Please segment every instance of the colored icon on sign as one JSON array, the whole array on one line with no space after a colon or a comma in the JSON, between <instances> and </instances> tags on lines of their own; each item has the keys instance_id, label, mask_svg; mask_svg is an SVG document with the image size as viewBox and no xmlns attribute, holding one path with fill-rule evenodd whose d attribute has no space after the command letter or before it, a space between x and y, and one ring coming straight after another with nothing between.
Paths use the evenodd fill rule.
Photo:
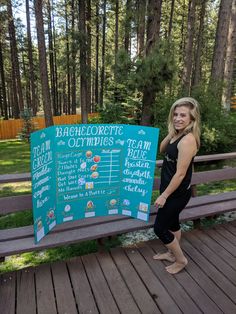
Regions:
<instances>
[{"instance_id":1,"label":"colored icon on sign","mask_svg":"<svg viewBox=\"0 0 236 314\"><path fill-rule=\"evenodd\" d=\"M94 172L91 174L91 178L95 178L94 179L98 178L99 174L98 172Z\"/></svg>"},{"instance_id":2,"label":"colored icon on sign","mask_svg":"<svg viewBox=\"0 0 236 314\"><path fill-rule=\"evenodd\" d=\"M92 171L96 171L98 166L99 165L95 164L91 166L90 170Z\"/></svg>"},{"instance_id":3,"label":"colored icon on sign","mask_svg":"<svg viewBox=\"0 0 236 314\"><path fill-rule=\"evenodd\" d=\"M101 157L97 155L95 156L94 156L93 160L95 160L93 161L97 163L100 162L101 158Z\"/></svg>"},{"instance_id":4,"label":"colored icon on sign","mask_svg":"<svg viewBox=\"0 0 236 314\"><path fill-rule=\"evenodd\" d=\"M117 200L116 199L112 199L111 201L110 199L110 205L114 206L115 204L116 206Z\"/></svg>"},{"instance_id":5,"label":"colored icon on sign","mask_svg":"<svg viewBox=\"0 0 236 314\"><path fill-rule=\"evenodd\" d=\"M92 154L92 151L87 151L86 153L86 157L89 158L91 158Z\"/></svg>"},{"instance_id":6,"label":"colored icon on sign","mask_svg":"<svg viewBox=\"0 0 236 314\"><path fill-rule=\"evenodd\" d=\"M130 201L128 199L124 199L123 201L123 205L128 206L130 205Z\"/></svg>"},{"instance_id":7,"label":"colored icon on sign","mask_svg":"<svg viewBox=\"0 0 236 314\"><path fill-rule=\"evenodd\" d=\"M70 205L66 205L64 209L65 213L66 212L70 211L71 207Z\"/></svg>"}]
</instances>

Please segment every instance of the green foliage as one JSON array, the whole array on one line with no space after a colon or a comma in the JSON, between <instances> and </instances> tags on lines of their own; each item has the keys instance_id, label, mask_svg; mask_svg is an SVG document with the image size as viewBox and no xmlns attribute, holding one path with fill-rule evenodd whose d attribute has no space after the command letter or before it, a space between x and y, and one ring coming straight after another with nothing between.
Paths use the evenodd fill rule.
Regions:
<instances>
[{"instance_id":1,"label":"green foliage","mask_svg":"<svg viewBox=\"0 0 236 314\"><path fill-rule=\"evenodd\" d=\"M174 50L173 45L169 42L162 40L161 39L158 43L146 57L141 59L137 60L135 65L136 69L135 73L133 73L133 80L136 88L140 91L147 89L151 92L158 92L164 89L166 83L172 80L176 69L175 66L174 55L170 52Z\"/></svg>"},{"instance_id":2,"label":"green foliage","mask_svg":"<svg viewBox=\"0 0 236 314\"><path fill-rule=\"evenodd\" d=\"M217 95L216 87L206 88L203 83L194 89L191 96L197 99L200 105L201 117L201 145L199 154L209 154L227 152L235 150L236 127L236 114L231 112L225 112L222 108L221 104ZM167 128L167 120L170 108L174 101L184 95L173 96L168 94L158 93L156 100L156 104L154 110L154 126L160 128L160 142L166 135L168 131Z\"/></svg>"},{"instance_id":3,"label":"green foliage","mask_svg":"<svg viewBox=\"0 0 236 314\"><path fill-rule=\"evenodd\" d=\"M138 59L132 61L129 54L123 49L119 50L116 56L116 62L113 67L114 79L109 81L106 91L105 104L104 108L100 111L101 121L105 123L117 123L138 124L140 119L142 103L142 93L144 89L148 89L151 92L163 91L165 84L173 79L175 72L175 64L173 55L169 52L174 50L171 43L164 41L160 41L152 50L150 54L144 58Z\"/></svg>"},{"instance_id":4,"label":"green foliage","mask_svg":"<svg viewBox=\"0 0 236 314\"><path fill-rule=\"evenodd\" d=\"M131 73L133 70L134 66L127 52L123 49L118 51L116 58L116 62L112 67L114 74L113 79L108 82L105 98L104 104L104 108L99 110L100 118L101 123L109 123L132 124L136 124L138 119L137 115L139 111L138 109L140 105L140 99L139 95L135 90L134 85L132 81Z\"/></svg>"},{"instance_id":5,"label":"green foliage","mask_svg":"<svg viewBox=\"0 0 236 314\"><path fill-rule=\"evenodd\" d=\"M19 139L20 139L29 143L30 141L30 134L37 129L36 128L36 127L34 123L33 124L32 116L32 112L31 110L27 108L28 109L24 109L20 114L21 119L23 119L23 126L20 133L18 135Z\"/></svg>"},{"instance_id":6,"label":"green foliage","mask_svg":"<svg viewBox=\"0 0 236 314\"><path fill-rule=\"evenodd\" d=\"M220 99L217 94L221 87L220 85L215 86L211 86L206 89L202 84L192 91L192 96L198 100L200 104L201 113L202 129L200 154L213 153L218 153L232 151L235 147L235 142L236 132L235 128L236 120L236 116L223 110Z\"/></svg>"}]
</instances>

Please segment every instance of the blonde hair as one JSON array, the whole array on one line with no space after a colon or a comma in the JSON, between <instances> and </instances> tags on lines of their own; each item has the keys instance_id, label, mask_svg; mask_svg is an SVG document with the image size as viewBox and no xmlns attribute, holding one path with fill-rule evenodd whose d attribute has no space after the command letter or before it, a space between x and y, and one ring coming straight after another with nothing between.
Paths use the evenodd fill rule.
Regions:
<instances>
[{"instance_id":1,"label":"blonde hair","mask_svg":"<svg viewBox=\"0 0 236 314\"><path fill-rule=\"evenodd\" d=\"M200 115L199 104L194 98L188 97L183 97L174 102L170 110L168 120L168 130L172 137L173 136L177 134L177 132L174 127L173 123L173 119L175 108L183 106L189 108L190 112L191 123L185 128L184 132L185 134L192 133L196 140L197 146L199 150L200 144Z\"/></svg>"}]
</instances>

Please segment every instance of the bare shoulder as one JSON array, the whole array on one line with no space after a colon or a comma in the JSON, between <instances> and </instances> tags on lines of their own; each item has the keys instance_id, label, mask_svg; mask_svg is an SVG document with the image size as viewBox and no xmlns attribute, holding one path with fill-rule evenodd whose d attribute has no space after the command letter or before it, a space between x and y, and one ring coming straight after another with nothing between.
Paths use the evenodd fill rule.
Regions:
<instances>
[{"instance_id":1,"label":"bare shoulder","mask_svg":"<svg viewBox=\"0 0 236 314\"><path fill-rule=\"evenodd\" d=\"M193 134L191 133L189 133L183 137L179 143L182 144L187 145L185 144L192 145L196 145L196 140Z\"/></svg>"},{"instance_id":2,"label":"bare shoulder","mask_svg":"<svg viewBox=\"0 0 236 314\"><path fill-rule=\"evenodd\" d=\"M196 140L193 134L192 133L188 133L187 135L182 138L178 145L178 149L185 150L185 149L192 150L194 155L195 154L197 153L197 145Z\"/></svg>"}]
</instances>

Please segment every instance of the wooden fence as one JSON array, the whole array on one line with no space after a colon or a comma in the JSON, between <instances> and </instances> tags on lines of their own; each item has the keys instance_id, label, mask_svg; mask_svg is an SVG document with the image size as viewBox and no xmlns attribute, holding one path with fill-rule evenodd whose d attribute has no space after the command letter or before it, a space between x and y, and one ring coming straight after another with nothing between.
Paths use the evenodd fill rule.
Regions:
<instances>
[{"instance_id":1,"label":"wooden fence","mask_svg":"<svg viewBox=\"0 0 236 314\"><path fill-rule=\"evenodd\" d=\"M231 109L236 109L236 95L232 97L231 100Z\"/></svg>"},{"instance_id":2,"label":"wooden fence","mask_svg":"<svg viewBox=\"0 0 236 314\"><path fill-rule=\"evenodd\" d=\"M21 119L13 119L11 120L0 120L0 140L9 139L13 139L17 138L18 134L20 133L23 126L23 120ZM75 124L81 122L81 116L82 115L79 114L75 115L70 115L54 116L53 119L55 125L66 124ZM45 128L45 122L44 117L35 117L34 116L33 121L34 124L37 130ZM94 114L89 114L89 117L92 117L97 116L97 113L92 113Z\"/></svg>"}]
</instances>

